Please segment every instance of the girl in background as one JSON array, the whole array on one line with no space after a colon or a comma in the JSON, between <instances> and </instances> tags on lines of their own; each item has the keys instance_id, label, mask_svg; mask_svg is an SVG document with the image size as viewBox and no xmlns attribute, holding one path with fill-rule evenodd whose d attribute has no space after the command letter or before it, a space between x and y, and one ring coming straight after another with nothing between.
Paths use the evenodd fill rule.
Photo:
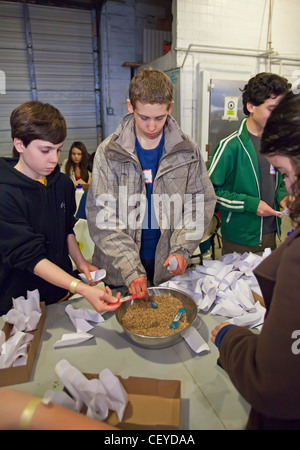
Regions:
<instances>
[{"instance_id":1,"label":"girl in background","mask_svg":"<svg viewBox=\"0 0 300 450\"><path fill-rule=\"evenodd\" d=\"M71 145L68 158L64 160L62 164L61 171L71 178L74 183L75 187L79 184L83 186L86 190L90 183L90 173L88 169L89 161L89 155L85 146L82 142L78 141L74 141Z\"/></svg>"}]
</instances>

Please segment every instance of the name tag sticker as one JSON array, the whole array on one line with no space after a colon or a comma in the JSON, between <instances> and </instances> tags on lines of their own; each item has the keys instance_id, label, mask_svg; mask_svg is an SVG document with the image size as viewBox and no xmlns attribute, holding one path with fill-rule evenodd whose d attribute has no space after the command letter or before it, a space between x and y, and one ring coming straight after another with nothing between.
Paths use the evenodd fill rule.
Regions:
<instances>
[{"instance_id":1,"label":"name tag sticker","mask_svg":"<svg viewBox=\"0 0 300 450\"><path fill-rule=\"evenodd\" d=\"M270 174L272 175L276 175L276 170L273 165L270 164Z\"/></svg>"},{"instance_id":2,"label":"name tag sticker","mask_svg":"<svg viewBox=\"0 0 300 450\"><path fill-rule=\"evenodd\" d=\"M153 180L153 176L152 171L151 169L145 169L147 170L143 170L144 177L145 183L146 184L152 184Z\"/></svg>"}]
</instances>

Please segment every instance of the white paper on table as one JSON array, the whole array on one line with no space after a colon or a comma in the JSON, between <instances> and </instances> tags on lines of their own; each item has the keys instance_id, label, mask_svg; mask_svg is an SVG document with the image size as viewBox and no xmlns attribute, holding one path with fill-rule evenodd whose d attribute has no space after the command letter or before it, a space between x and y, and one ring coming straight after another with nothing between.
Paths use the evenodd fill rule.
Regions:
<instances>
[{"instance_id":1,"label":"white paper on table","mask_svg":"<svg viewBox=\"0 0 300 450\"><path fill-rule=\"evenodd\" d=\"M231 264L227 264L229 265L224 266L220 271L216 273L215 278L217 280L221 282L233 269L233 265Z\"/></svg>"},{"instance_id":2,"label":"white paper on table","mask_svg":"<svg viewBox=\"0 0 300 450\"><path fill-rule=\"evenodd\" d=\"M208 344L207 344L199 333L194 326L192 326L182 332L182 336L193 351L197 353L201 353L204 351L210 351Z\"/></svg>"},{"instance_id":3,"label":"white paper on table","mask_svg":"<svg viewBox=\"0 0 300 450\"><path fill-rule=\"evenodd\" d=\"M7 368L13 366L25 365L27 361L28 352L27 351L29 342L33 339L33 334L25 333L19 331L2 344L0 351L0 368Z\"/></svg>"},{"instance_id":4,"label":"white paper on table","mask_svg":"<svg viewBox=\"0 0 300 450\"><path fill-rule=\"evenodd\" d=\"M205 312L207 312L211 307L215 301L216 297L214 294L207 292L209 293L205 294L204 295L200 301L198 302L199 306L199 308Z\"/></svg>"},{"instance_id":5,"label":"white paper on table","mask_svg":"<svg viewBox=\"0 0 300 450\"><path fill-rule=\"evenodd\" d=\"M253 309L255 302L250 288L248 284L243 280L238 280L235 285L235 288L232 290L235 296L239 301L241 305L245 310L249 310Z\"/></svg>"},{"instance_id":6,"label":"white paper on table","mask_svg":"<svg viewBox=\"0 0 300 450\"><path fill-rule=\"evenodd\" d=\"M264 259L270 255L272 253L271 248L266 248L263 253L262 258L263 259Z\"/></svg>"},{"instance_id":7,"label":"white paper on table","mask_svg":"<svg viewBox=\"0 0 300 450\"><path fill-rule=\"evenodd\" d=\"M236 325L241 326L252 328L257 327L263 324L266 310L265 309L259 302L255 303L254 311L250 313L244 314L240 316L234 317L228 321Z\"/></svg>"},{"instance_id":8,"label":"white paper on table","mask_svg":"<svg viewBox=\"0 0 300 450\"><path fill-rule=\"evenodd\" d=\"M203 260L203 265L201 265L195 266L195 271L202 274L215 276L217 273L221 271L224 266L223 262L219 261L211 261L214 263L218 263L216 264L208 264L212 262L208 260Z\"/></svg>"},{"instance_id":9,"label":"white paper on table","mask_svg":"<svg viewBox=\"0 0 300 450\"><path fill-rule=\"evenodd\" d=\"M196 269L199 266L196 266L192 269L187 269L185 273L183 274L172 278L172 280L179 280L177 281L185 280L188 282L190 282L197 281L201 275L200 276Z\"/></svg>"},{"instance_id":10,"label":"white paper on table","mask_svg":"<svg viewBox=\"0 0 300 450\"><path fill-rule=\"evenodd\" d=\"M211 280L209 278L205 278L202 282L202 284L201 288L205 294L210 295L208 296L214 300L215 300L217 295L217 288L216 283L215 283Z\"/></svg>"},{"instance_id":11,"label":"white paper on table","mask_svg":"<svg viewBox=\"0 0 300 450\"><path fill-rule=\"evenodd\" d=\"M65 360L61 360L55 367L55 371L68 391L75 402L75 407L77 412L80 412L84 403L83 399L80 395L76 386L85 383L85 378L81 372L74 368Z\"/></svg>"},{"instance_id":12,"label":"white paper on table","mask_svg":"<svg viewBox=\"0 0 300 450\"><path fill-rule=\"evenodd\" d=\"M159 286L174 288L191 296L197 304L197 308L205 312L209 311L213 314L223 315L228 318L237 317L255 312L253 296L251 290L261 295L261 291L253 271L262 260L269 255L270 249L266 249L262 256L256 254L244 252L242 255L235 252L221 257L219 260L204 260L203 264L189 269L182 275L171 278L168 282L163 283Z\"/></svg>"},{"instance_id":13,"label":"white paper on table","mask_svg":"<svg viewBox=\"0 0 300 450\"><path fill-rule=\"evenodd\" d=\"M6 313L8 314L2 316L4 321L13 325L11 333L12 335L19 331L33 331L37 329L37 326L41 316L41 312L39 291L37 289L33 291L27 291L27 297L26 299L22 296L15 299L13 297L13 307Z\"/></svg>"},{"instance_id":14,"label":"white paper on table","mask_svg":"<svg viewBox=\"0 0 300 450\"><path fill-rule=\"evenodd\" d=\"M177 282L172 281L168 281L163 283L159 286L163 287L167 287L177 289L189 295L193 296L193 292L189 289L185 288L184 286Z\"/></svg>"},{"instance_id":15,"label":"white paper on table","mask_svg":"<svg viewBox=\"0 0 300 450\"><path fill-rule=\"evenodd\" d=\"M77 332L75 333L71 333L63 334L62 338L56 342L54 344L54 348L66 347L67 346L77 345L86 341L94 337L92 334L85 333L81 332Z\"/></svg>"},{"instance_id":16,"label":"white paper on table","mask_svg":"<svg viewBox=\"0 0 300 450\"><path fill-rule=\"evenodd\" d=\"M25 315L27 315L31 313L29 312L36 311L41 313L40 301L40 297L38 289L36 289L32 291L27 291L27 298L22 297L22 296L15 299L13 297L13 307L17 310L21 312Z\"/></svg>"},{"instance_id":17,"label":"white paper on table","mask_svg":"<svg viewBox=\"0 0 300 450\"><path fill-rule=\"evenodd\" d=\"M232 317L239 316L243 314L243 308L235 303L234 298L226 297L228 298L220 298L216 304L215 305L211 312L212 315L220 315L228 317Z\"/></svg>"},{"instance_id":18,"label":"white paper on table","mask_svg":"<svg viewBox=\"0 0 300 450\"><path fill-rule=\"evenodd\" d=\"M240 261L239 264L236 265L236 267L239 271L243 273L247 276L251 276L253 272L253 268L246 262L248 261Z\"/></svg>"},{"instance_id":19,"label":"white paper on table","mask_svg":"<svg viewBox=\"0 0 300 450\"><path fill-rule=\"evenodd\" d=\"M70 303L65 309L65 310L78 333L86 333L95 327L87 322L90 321L96 323L104 322L104 319L101 314L100 314L94 310L92 310L85 308L81 308L75 309Z\"/></svg>"},{"instance_id":20,"label":"white paper on table","mask_svg":"<svg viewBox=\"0 0 300 450\"><path fill-rule=\"evenodd\" d=\"M235 283L242 275L243 274L239 271L233 271L229 273L223 278L218 287L219 290L224 290L226 289Z\"/></svg>"},{"instance_id":21,"label":"white paper on table","mask_svg":"<svg viewBox=\"0 0 300 450\"><path fill-rule=\"evenodd\" d=\"M261 297L263 297L259 284L258 283L256 284L255 285L253 284L250 285L252 291L259 295Z\"/></svg>"},{"instance_id":22,"label":"white paper on table","mask_svg":"<svg viewBox=\"0 0 300 450\"><path fill-rule=\"evenodd\" d=\"M99 377L100 382L102 383L106 391L109 401L109 409L116 411L119 421L121 421L123 417L127 403L127 393L117 377L113 375L111 371L106 368L101 371Z\"/></svg>"},{"instance_id":23,"label":"white paper on table","mask_svg":"<svg viewBox=\"0 0 300 450\"><path fill-rule=\"evenodd\" d=\"M258 262L261 262L261 257L258 255L251 252L244 254L244 257L243 261L246 262L252 267L256 266Z\"/></svg>"},{"instance_id":24,"label":"white paper on table","mask_svg":"<svg viewBox=\"0 0 300 450\"><path fill-rule=\"evenodd\" d=\"M14 326L13 327L11 331L12 335L16 333L18 331L25 331L27 328L27 324L29 320L29 316L25 316L23 313L12 308L7 313L7 314L2 316L3 320L8 323Z\"/></svg>"},{"instance_id":25,"label":"white paper on table","mask_svg":"<svg viewBox=\"0 0 300 450\"><path fill-rule=\"evenodd\" d=\"M220 272L224 266L224 263L220 260L222 259L216 260L205 260L207 259L203 260L203 266L208 268L212 268L218 272ZM202 266L197 266L200 267Z\"/></svg>"},{"instance_id":26,"label":"white paper on table","mask_svg":"<svg viewBox=\"0 0 300 450\"><path fill-rule=\"evenodd\" d=\"M239 260L241 255L239 253L235 252L228 254L220 257L220 260L223 261L224 264L231 264L236 260L238 259Z\"/></svg>"},{"instance_id":27,"label":"white paper on table","mask_svg":"<svg viewBox=\"0 0 300 450\"><path fill-rule=\"evenodd\" d=\"M194 298L196 298L200 300L203 298L204 294L202 287L203 283L203 279L202 278L198 278L198 279L192 281L191 285L192 294L196 294Z\"/></svg>"},{"instance_id":28,"label":"white paper on table","mask_svg":"<svg viewBox=\"0 0 300 450\"><path fill-rule=\"evenodd\" d=\"M88 407L87 415L98 420L103 420L107 417L109 409L114 410L117 414L121 421L127 404L128 397L127 393L116 376L115 376L107 369L101 372L98 379L97 378L89 380L77 369L69 364L66 360L61 360L56 366L55 371L74 400L76 411L79 412L84 404Z\"/></svg>"},{"instance_id":29,"label":"white paper on table","mask_svg":"<svg viewBox=\"0 0 300 450\"><path fill-rule=\"evenodd\" d=\"M209 310L214 302L206 293L203 298L197 302L197 305L201 311L206 312Z\"/></svg>"},{"instance_id":30,"label":"white paper on table","mask_svg":"<svg viewBox=\"0 0 300 450\"><path fill-rule=\"evenodd\" d=\"M106 270L104 269L100 269L95 271L90 272L92 279L92 281L89 281L84 273L79 273L79 276L83 282L88 284L98 282L105 278L106 276Z\"/></svg>"}]
</instances>

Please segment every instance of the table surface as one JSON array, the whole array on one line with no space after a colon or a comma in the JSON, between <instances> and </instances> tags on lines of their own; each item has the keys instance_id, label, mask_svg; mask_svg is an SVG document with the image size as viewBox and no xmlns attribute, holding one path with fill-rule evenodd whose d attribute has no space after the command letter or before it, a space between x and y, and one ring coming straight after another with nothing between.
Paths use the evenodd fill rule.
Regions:
<instances>
[{"instance_id":1,"label":"table surface","mask_svg":"<svg viewBox=\"0 0 300 450\"><path fill-rule=\"evenodd\" d=\"M223 321L223 317L199 313L201 323L198 331L210 347L210 351L205 354L197 354L191 350L187 343L183 340L174 346L162 349L148 349L141 347L134 343L124 334L113 313L104 313L105 321L97 325L91 332L95 336L91 340L76 346L54 349L54 343L62 338L62 334L75 332L74 327L65 311L68 302L50 305L47 308L47 316L35 364L29 382L11 386L42 397L47 390L62 390L63 386L55 371L55 366L60 360L65 359L72 365L83 372L90 373L99 373L103 368L108 368L115 374L126 378L131 376L181 380L181 407L180 430L202 430L243 429L246 424L250 408L248 403L242 398L232 384L226 372L217 365L218 351L214 344L210 341L211 330L219 323ZM70 300L75 307L90 307L89 303L82 297ZM0 319L0 328L4 322Z\"/></svg>"}]
</instances>

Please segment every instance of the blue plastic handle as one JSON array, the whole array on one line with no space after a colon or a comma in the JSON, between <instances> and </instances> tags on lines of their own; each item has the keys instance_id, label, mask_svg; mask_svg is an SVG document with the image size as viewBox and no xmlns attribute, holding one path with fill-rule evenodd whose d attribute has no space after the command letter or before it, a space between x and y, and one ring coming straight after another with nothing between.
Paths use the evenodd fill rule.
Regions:
<instances>
[{"instance_id":1,"label":"blue plastic handle","mask_svg":"<svg viewBox=\"0 0 300 450\"><path fill-rule=\"evenodd\" d=\"M172 323L169 325L170 329L177 329L178 327L178 323L183 314L185 310L185 308L180 308L177 312L175 317Z\"/></svg>"}]
</instances>

